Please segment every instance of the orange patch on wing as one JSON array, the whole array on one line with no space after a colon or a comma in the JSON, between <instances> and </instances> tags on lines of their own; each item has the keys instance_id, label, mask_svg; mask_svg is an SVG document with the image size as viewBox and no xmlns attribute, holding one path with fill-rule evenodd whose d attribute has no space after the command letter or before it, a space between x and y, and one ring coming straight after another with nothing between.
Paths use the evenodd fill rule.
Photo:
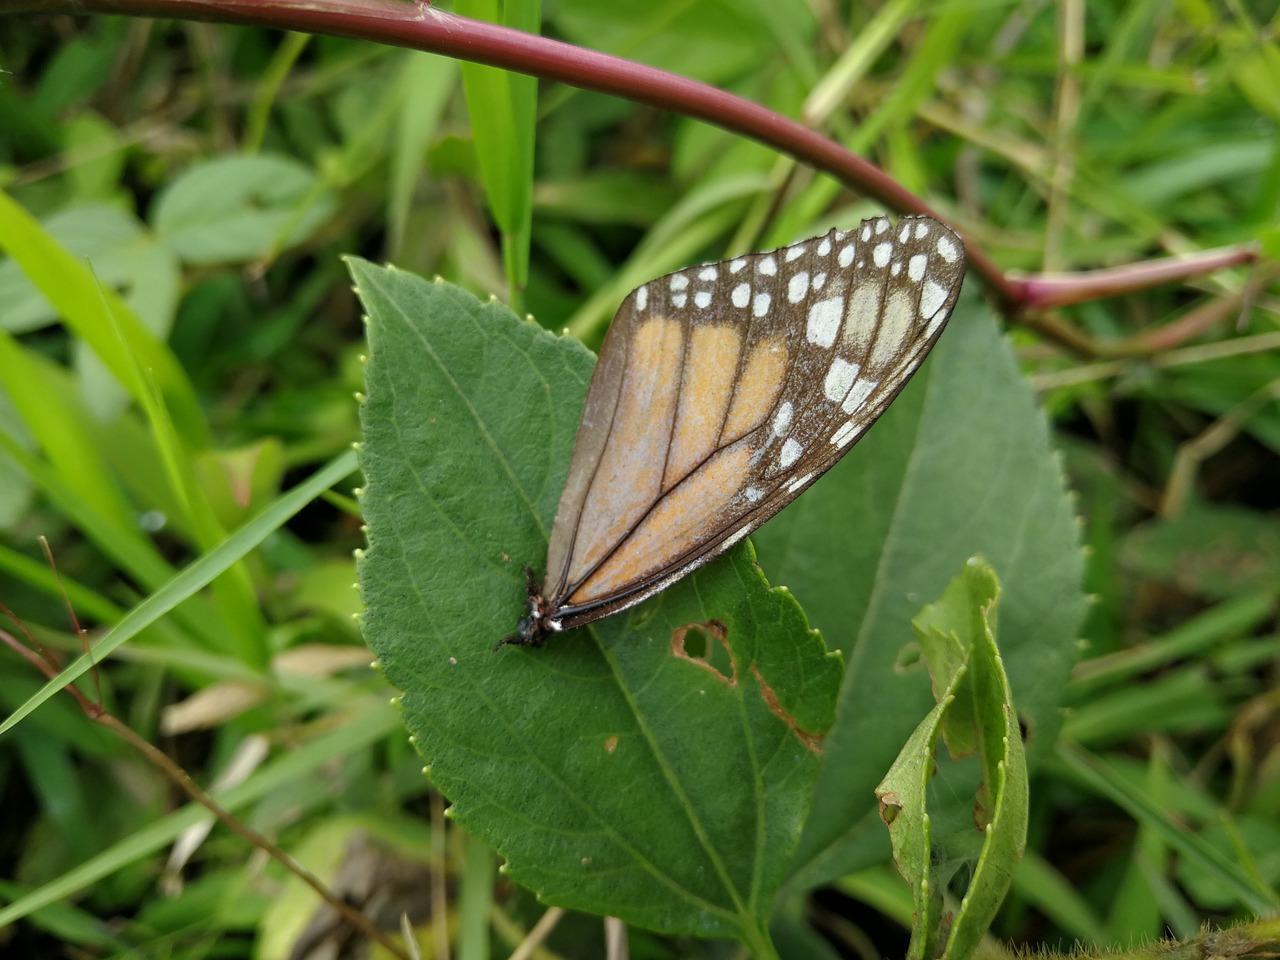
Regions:
<instances>
[{"instance_id":1,"label":"orange patch on wing","mask_svg":"<svg viewBox=\"0 0 1280 960\"><path fill-rule=\"evenodd\" d=\"M661 495L661 482L676 405L676 392L670 386L679 374L684 344L683 328L679 322L656 316L637 327L630 346L619 401L608 440L583 507L569 578L570 584L586 574L630 530Z\"/></svg>"},{"instance_id":2,"label":"orange patch on wing","mask_svg":"<svg viewBox=\"0 0 1280 960\"><path fill-rule=\"evenodd\" d=\"M686 476L714 450L718 443L720 427L733 392L733 383L742 344L740 333L731 326L696 326L692 332L682 378L679 404L663 487L666 491Z\"/></svg>"},{"instance_id":3,"label":"orange patch on wing","mask_svg":"<svg viewBox=\"0 0 1280 960\"><path fill-rule=\"evenodd\" d=\"M770 337L762 340L753 348L737 384L732 406L721 435L730 440L740 437L759 426L773 408L784 383L788 360L788 350L781 338Z\"/></svg>"},{"instance_id":4,"label":"orange patch on wing","mask_svg":"<svg viewBox=\"0 0 1280 960\"><path fill-rule=\"evenodd\" d=\"M609 597L662 571L720 530L721 514L742 487L749 463L751 448L743 443L719 451L706 464L661 499L651 512L618 548L567 601L567 605L578 605Z\"/></svg>"}]
</instances>

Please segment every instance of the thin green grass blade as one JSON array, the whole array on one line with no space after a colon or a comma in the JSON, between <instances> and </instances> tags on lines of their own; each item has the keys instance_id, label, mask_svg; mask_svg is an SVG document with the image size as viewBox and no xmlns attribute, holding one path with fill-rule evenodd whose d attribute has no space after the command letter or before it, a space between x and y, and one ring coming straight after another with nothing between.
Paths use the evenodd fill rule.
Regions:
<instances>
[{"instance_id":1,"label":"thin green grass blade","mask_svg":"<svg viewBox=\"0 0 1280 960\"><path fill-rule=\"evenodd\" d=\"M338 457L283 495L226 539L223 543L188 566L163 587L149 596L133 609L93 646L89 654L79 657L0 724L0 735L13 727L49 699L145 627L150 625L200 590L257 546L321 492L352 473L356 467L355 452L348 452Z\"/></svg>"},{"instance_id":2,"label":"thin green grass blade","mask_svg":"<svg viewBox=\"0 0 1280 960\"><path fill-rule=\"evenodd\" d=\"M1199 869L1211 875L1245 907L1259 915L1273 913L1280 904L1280 894L1265 886L1261 886L1238 864L1229 859L1199 836L1170 821L1154 802L1112 771L1106 762L1071 743L1064 741L1057 745L1055 760L1063 772L1123 809L1137 820L1141 825L1158 833L1166 844L1183 856L1195 861Z\"/></svg>"},{"instance_id":3,"label":"thin green grass blade","mask_svg":"<svg viewBox=\"0 0 1280 960\"><path fill-rule=\"evenodd\" d=\"M514 307L520 302L519 291L527 284L532 220L533 173L537 78L465 61L460 66L481 176L490 208L503 237L503 258ZM529 33L539 33L541 24L540 0L512 0L501 5L495 0L457 0L456 9L459 14L508 26Z\"/></svg>"},{"instance_id":4,"label":"thin green grass blade","mask_svg":"<svg viewBox=\"0 0 1280 960\"><path fill-rule=\"evenodd\" d=\"M388 222L388 256L393 260L399 257L403 248L415 186L422 171L428 145L439 123L446 103L454 88L458 66L456 61L447 57L414 51L404 51L400 69L399 97L401 102L395 128L390 181L387 198Z\"/></svg>"},{"instance_id":5,"label":"thin green grass blade","mask_svg":"<svg viewBox=\"0 0 1280 960\"><path fill-rule=\"evenodd\" d=\"M66 389L66 379L57 377L52 363L40 355L27 350L7 332L0 330L0 387L7 393L14 408L43 452L51 469L57 473L67 491L92 511L109 519L115 525L130 526L134 512L117 485L107 464L100 456L94 433L96 425L75 394Z\"/></svg>"},{"instance_id":6,"label":"thin green grass blade","mask_svg":"<svg viewBox=\"0 0 1280 960\"><path fill-rule=\"evenodd\" d=\"M125 383L127 364L134 361L153 372L189 448L203 449L211 444L208 428L195 391L182 368L166 345L156 340L143 324L113 291L102 289L90 269L76 259L48 235L39 222L4 193L0 191L0 248L12 257L58 311L67 327L86 343L119 381ZM101 323L103 298L123 333L123 344L115 332Z\"/></svg>"},{"instance_id":7,"label":"thin green grass blade","mask_svg":"<svg viewBox=\"0 0 1280 960\"><path fill-rule=\"evenodd\" d=\"M201 550L213 549L226 538L226 534L195 475L192 464L192 451L185 448L154 378L140 367L124 341L123 331L109 310L104 310L103 323L116 333L122 348L125 382L131 394L140 399L150 427L152 440L160 455L171 492L184 511ZM213 598L219 612L226 622L225 643L239 659L258 668L266 665L265 626L249 571L238 562L211 584Z\"/></svg>"},{"instance_id":8,"label":"thin green grass blade","mask_svg":"<svg viewBox=\"0 0 1280 960\"><path fill-rule=\"evenodd\" d=\"M223 808L233 813L280 790L286 790L304 775L347 757L361 753L393 733L399 726L399 715L385 703L376 699L350 714L342 725L311 742L285 753L278 760L265 765L242 784L214 797ZM193 802L137 832L79 866L0 910L0 929L42 908L60 902L125 866L151 855L170 843L185 830L212 817L206 808Z\"/></svg>"}]
</instances>

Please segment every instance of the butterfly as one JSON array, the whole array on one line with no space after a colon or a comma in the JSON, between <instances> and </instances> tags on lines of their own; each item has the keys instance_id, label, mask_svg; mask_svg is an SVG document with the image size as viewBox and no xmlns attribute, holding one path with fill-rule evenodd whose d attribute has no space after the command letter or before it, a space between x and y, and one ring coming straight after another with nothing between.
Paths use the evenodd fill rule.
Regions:
<instances>
[{"instance_id":1,"label":"butterfly","mask_svg":"<svg viewBox=\"0 0 1280 960\"><path fill-rule=\"evenodd\" d=\"M542 646L548 636L633 607L732 547L798 496L841 458L887 408L933 348L955 305L965 272L964 245L953 231L929 217L907 216L894 225L884 216L779 249L688 268L650 281L631 292L619 309L603 344L585 401L563 493L549 540L545 577L540 585L527 565L528 608L515 633L498 644Z\"/></svg>"}]
</instances>

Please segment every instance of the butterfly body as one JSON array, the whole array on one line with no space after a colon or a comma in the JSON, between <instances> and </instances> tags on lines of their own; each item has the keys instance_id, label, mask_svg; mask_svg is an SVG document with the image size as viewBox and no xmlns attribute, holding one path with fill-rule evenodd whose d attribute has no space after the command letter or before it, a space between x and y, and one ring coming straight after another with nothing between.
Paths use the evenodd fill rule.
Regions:
<instances>
[{"instance_id":1,"label":"butterfly body","mask_svg":"<svg viewBox=\"0 0 1280 960\"><path fill-rule=\"evenodd\" d=\"M529 573L529 612L505 643L540 646L547 636L632 607L727 550L784 507L840 459L899 392L936 342L956 301L964 272L963 245L952 231L928 217L903 217L896 226L883 217L786 247L678 271L641 285L624 300L605 339L587 396L549 545L546 572L540 587Z\"/></svg>"}]
</instances>

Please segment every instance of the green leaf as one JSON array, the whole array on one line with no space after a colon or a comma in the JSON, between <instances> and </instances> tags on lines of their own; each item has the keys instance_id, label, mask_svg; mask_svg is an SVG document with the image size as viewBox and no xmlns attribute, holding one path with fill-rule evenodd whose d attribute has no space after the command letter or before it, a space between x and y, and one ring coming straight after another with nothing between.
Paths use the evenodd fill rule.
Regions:
<instances>
[{"instance_id":1,"label":"green leaf","mask_svg":"<svg viewBox=\"0 0 1280 960\"><path fill-rule=\"evenodd\" d=\"M771 581L788 585L829 643L845 652L847 666L837 726L824 745L823 771L794 872L810 887L886 858L887 850L874 816L874 790L912 730L934 703L927 676L905 656L917 646L908 624L924 598L940 595L956 569L976 553L985 557L1001 580L1001 651L1027 731L1032 764L1052 746L1058 730L1065 683L1078 652L1077 631L1085 611L1077 527L1044 421L990 312L966 292L931 358L859 446L793 505L754 535L761 563Z\"/></svg>"},{"instance_id":2,"label":"green leaf","mask_svg":"<svg viewBox=\"0 0 1280 960\"><path fill-rule=\"evenodd\" d=\"M266 258L308 239L322 226L335 209L335 198L307 167L294 160L278 156L258 155L250 156L223 156L194 165L172 181L157 199L152 223L159 237L186 263L198 265L241 262Z\"/></svg>"},{"instance_id":3,"label":"green leaf","mask_svg":"<svg viewBox=\"0 0 1280 960\"><path fill-rule=\"evenodd\" d=\"M555 638L544 649L493 648L526 609L523 563L541 568L593 362L586 349L443 282L431 283L355 260L350 265L370 320L362 463L368 478L362 501L370 544L358 567L366 606L365 635L391 681L403 690L404 719L457 820L507 858L506 872L550 903L613 915L652 929L739 937L758 952L770 954L764 922L807 813L818 762L817 741L830 725L841 670L788 593L767 587L746 544L631 611Z\"/></svg>"},{"instance_id":4,"label":"green leaf","mask_svg":"<svg viewBox=\"0 0 1280 960\"><path fill-rule=\"evenodd\" d=\"M929 783L935 771L933 755L946 713L954 698L954 688L948 688L946 694L920 724L910 738L876 791L883 819L891 838L895 862L913 890L914 902L912 937L907 954L909 960L935 957L942 913L942 883L931 862L932 844L931 833L932 825L926 802ZM963 668L952 676L957 685L963 677Z\"/></svg>"},{"instance_id":5,"label":"green leaf","mask_svg":"<svg viewBox=\"0 0 1280 960\"><path fill-rule=\"evenodd\" d=\"M876 792L893 845L896 863L915 891L915 914L908 958L935 957L942 931L942 896L951 874L966 858L955 853L971 846L973 832L981 833L981 847L961 903L950 923L943 957L965 960L973 954L1007 891L1025 843L1028 817L1027 773L1016 713L995 640L998 587L993 570L975 557L951 583L939 601L925 608L913 623L938 693L938 704L918 727ZM977 751L982 771L973 816L960 824L961 836L947 836L937 830L926 806L934 771L934 752L939 735L945 735L952 757Z\"/></svg>"}]
</instances>

